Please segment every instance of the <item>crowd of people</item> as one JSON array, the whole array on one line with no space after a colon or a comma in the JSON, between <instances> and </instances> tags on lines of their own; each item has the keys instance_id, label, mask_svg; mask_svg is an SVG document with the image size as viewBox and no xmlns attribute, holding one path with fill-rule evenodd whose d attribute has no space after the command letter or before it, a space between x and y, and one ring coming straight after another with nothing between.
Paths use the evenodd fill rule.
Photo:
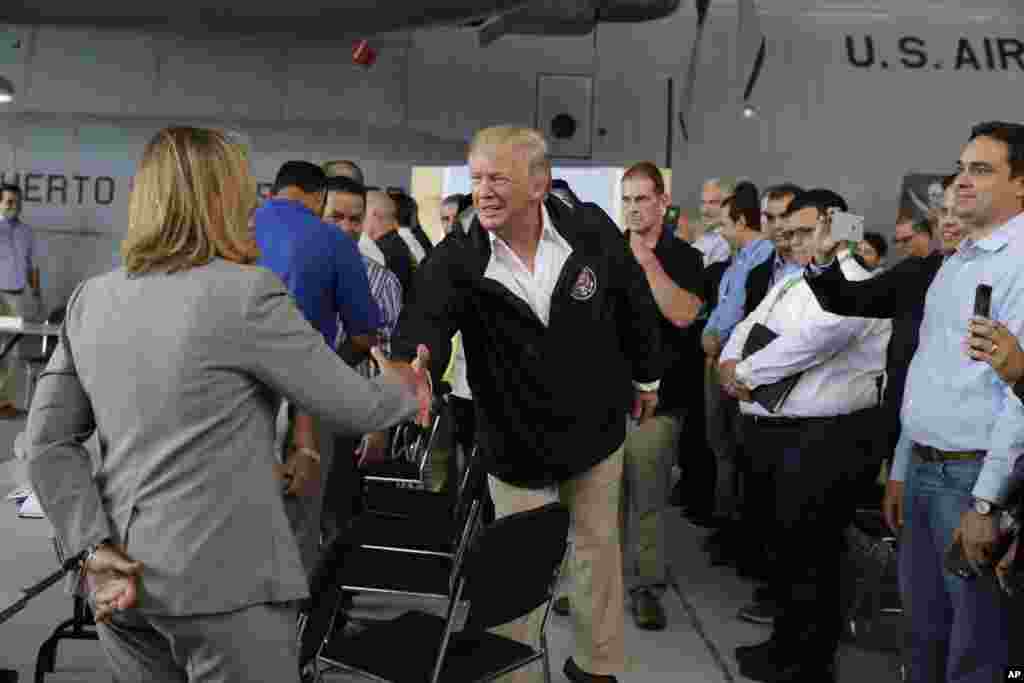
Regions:
<instances>
[{"instance_id":1,"label":"crowd of people","mask_svg":"<svg viewBox=\"0 0 1024 683\"><path fill-rule=\"evenodd\" d=\"M996 122L975 126L945 187L945 203L927 224L898 221L895 243L904 260L888 268L886 240L870 231L859 245L832 239L832 216L851 209L833 189L709 179L702 187L699 221L673 211L664 178L655 163L636 162L621 177L623 231L602 209L552 177L546 141L539 131L503 125L478 131L467 150L473 192L441 201L444 238L435 246L419 226L417 202L398 188L371 188L353 161L291 161L280 167L270 197L260 202L243 152L220 132L193 128L165 128L148 143L134 179L121 269L84 281L70 297L60 342L39 383L27 426L28 472L42 507L69 554L86 553L79 590L89 598L116 680L299 680L295 619L310 595L308 580L323 548L343 535L354 497L350 454L362 466L388 459L389 428L405 420L428 424L435 387L450 387L452 446L435 450L432 470L440 486L452 486L447 458L476 449L486 468L492 513L499 518L560 499L573 513L570 583L555 610L571 616L576 643L562 671L572 683L614 682L624 672L626 612L642 630L666 628L670 501L694 524L713 530L704 544L713 565L731 565L757 585L740 618L772 626L770 639L735 650L743 676L768 683L833 681L844 610L844 534L859 506L879 506L900 538L900 593L909 618L909 681L999 681L1010 661L1015 608L1007 591L949 574L945 562L953 543L967 565L1010 586L1017 544L1003 552L1001 519L1018 495L1024 432L1024 354L1017 340L1024 326L1024 125ZM543 609L498 629L523 642L539 642ZM991 287L991 310L973 316L976 286ZM102 447L96 473L83 441L95 431ZM507 678L539 680L540 663Z\"/></svg>"}]
</instances>

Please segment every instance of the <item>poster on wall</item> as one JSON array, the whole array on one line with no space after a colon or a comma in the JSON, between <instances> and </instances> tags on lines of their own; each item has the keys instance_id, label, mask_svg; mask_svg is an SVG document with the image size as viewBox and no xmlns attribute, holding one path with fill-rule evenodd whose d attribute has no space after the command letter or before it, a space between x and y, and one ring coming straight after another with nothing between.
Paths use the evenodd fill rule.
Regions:
<instances>
[{"instance_id":1,"label":"poster on wall","mask_svg":"<svg viewBox=\"0 0 1024 683\"><path fill-rule=\"evenodd\" d=\"M902 182L897 221L909 216L914 223L931 222L943 204L944 193L942 183L947 174L941 173L926 173L914 172L905 175Z\"/></svg>"}]
</instances>

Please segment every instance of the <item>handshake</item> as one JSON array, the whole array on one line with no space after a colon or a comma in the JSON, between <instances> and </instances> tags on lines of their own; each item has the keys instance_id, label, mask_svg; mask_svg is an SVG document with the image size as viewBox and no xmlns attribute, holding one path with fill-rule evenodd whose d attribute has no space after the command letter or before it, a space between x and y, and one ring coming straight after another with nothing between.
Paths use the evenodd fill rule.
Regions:
<instances>
[{"instance_id":1,"label":"handshake","mask_svg":"<svg viewBox=\"0 0 1024 683\"><path fill-rule=\"evenodd\" d=\"M429 370L430 354L428 348L421 344L417 348L417 357L410 363L391 360L386 358L381 348L376 346L371 349L371 354L384 376L390 376L404 384L413 392L419 403L419 409L417 413L416 422L419 426L428 429L431 423L431 410L433 402L433 384Z\"/></svg>"}]
</instances>

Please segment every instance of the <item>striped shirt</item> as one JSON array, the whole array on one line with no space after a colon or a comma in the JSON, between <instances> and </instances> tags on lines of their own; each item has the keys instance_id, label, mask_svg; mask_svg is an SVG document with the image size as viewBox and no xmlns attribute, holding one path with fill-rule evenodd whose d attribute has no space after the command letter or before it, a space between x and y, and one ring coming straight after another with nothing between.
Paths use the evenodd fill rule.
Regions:
<instances>
[{"instance_id":1,"label":"striped shirt","mask_svg":"<svg viewBox=\"0 0 1024 683\"><path fill-rule=\"evenodd\" d=\"M363 255L363 260L366 267L369 283L370 294L381 310L383 322L380 330L380 345L386 354L390 352L390 346L391 338L398 321L402 304L402 290L401 285L396 275L367 256ZM374 374L369 361L365 361L355 368L362 376L369 377ZM347 334L339 320L339 331L335 348L338 348L347 338Z\"/></svg>"}]
</instances>

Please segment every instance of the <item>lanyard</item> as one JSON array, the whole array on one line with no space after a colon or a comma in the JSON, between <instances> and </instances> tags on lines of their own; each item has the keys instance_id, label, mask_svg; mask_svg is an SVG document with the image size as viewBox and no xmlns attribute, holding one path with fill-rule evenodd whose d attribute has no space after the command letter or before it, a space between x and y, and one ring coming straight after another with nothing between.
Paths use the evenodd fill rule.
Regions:
<instances>
[{"instance_id":1,"label":"lanyard","mask_svg":"<svg viewBox=\"0 0 1024 683\"><path fill-rule=\"evenodd\" d=\"M793 277L783 285L777 297L773 302L766 315L762 324L766 323L772 312L776 306L793 287L803 281L803 275Z\"/></svg>"}]
</instances>

